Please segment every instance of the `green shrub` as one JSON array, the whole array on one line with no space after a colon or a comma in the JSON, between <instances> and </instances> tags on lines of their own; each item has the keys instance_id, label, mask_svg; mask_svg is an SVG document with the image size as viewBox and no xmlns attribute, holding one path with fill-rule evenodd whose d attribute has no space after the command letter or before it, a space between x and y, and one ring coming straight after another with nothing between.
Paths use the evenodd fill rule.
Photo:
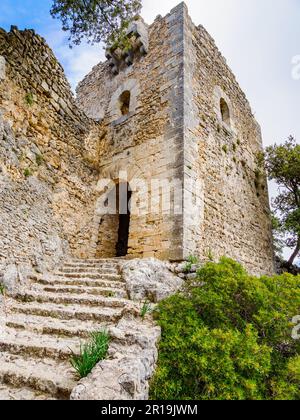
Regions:
<instances>
[{"instance_id":1,"label":"green shrub","mask_svg":"<svg viewBox=\"0 0 300 420\"><path fill-rule=\"evenodd\" d=\"M267 277L256 278L248 275L238 263L223 257L219 264L209 263L198 271L198 285L194 280L186 285L185 290L160 303L155 314L162 329L158 368L151 385L151 398L161 400L186 400L190 399L203 400L257 400L300 399L300 360L299 356L300 342L291 338L293 326L291 322L293 317L300 314L300 276L296 277L287 274L271 278Z\"/></svg>"},{"instance_id":2,"label":"green shrub","mask_svg":"<svg viewBox=\"0 0 300 420\"><path fill-rule=\"evenodd\" d=\"M192 255L187 258L187 262L184 268L184 272L187 273L189 273L191 270L193 265L195 265L199 263L199 261L198 257Z\"/></svg>"},{"instance_id":3,"label":"green shrub","mask_svg":"<svg viewBox=\"0 0 300 420\"><path fill-rule=\"evenodd\" d=\"M71 364L81 378L86 377L99 362L107 357L107 354L109 346L109 337L108 332L103 331L92 333L89 341L81 346L79 355L73 354L70 361Z\"/></svg>"}]
</instances>

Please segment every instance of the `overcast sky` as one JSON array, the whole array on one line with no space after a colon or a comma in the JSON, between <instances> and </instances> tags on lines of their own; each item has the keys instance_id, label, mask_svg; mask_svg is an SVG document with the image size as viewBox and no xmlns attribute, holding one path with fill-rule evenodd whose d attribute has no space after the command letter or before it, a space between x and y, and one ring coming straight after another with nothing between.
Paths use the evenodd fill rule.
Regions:
<instances>
[{"instance_id":1,"label":"overcast sky","mask_svg":"<svg viewBox=\"0 0 300 420\"><path fill-rule=\"evenodd\" d=\"M300 143L300 118L299 114L300 100L300 0L186 0L190 14L195 24L202 24L211 34L231 67L250 102L256 117L262 128L264 145L282 142L290 135L295 136ZM104 59L103 47L83 45L69 49L66 34L61 31L59 22L52 19L49 13L52 0L0 0L0 25L8 30L12 23L20 28L33 28L45 38L64 67L68 78L73 88L99 61ZM180 0L144 0L142 14L147 23L151 23L158 14L166 15ZM293 59L299 66L292 64ZM270 188L273 195L274 186Z\"/></svg>"}]
</instances>

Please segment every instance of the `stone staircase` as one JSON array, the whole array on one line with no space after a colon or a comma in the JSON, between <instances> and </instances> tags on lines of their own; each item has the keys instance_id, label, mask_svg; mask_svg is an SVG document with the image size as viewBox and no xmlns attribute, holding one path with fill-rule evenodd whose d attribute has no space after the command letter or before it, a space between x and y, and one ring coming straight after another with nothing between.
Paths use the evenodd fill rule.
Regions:
<instances>
[{"instance_id":1,"label":"stone staircase","mask_svg":"<svg viewBox=\"0 0 300 420\"><path fill-rule=\"evenodd\" d=\"M41 275L30 279L30 286L12 298L8 298L6 304L6 314L0 326L0 400L11 399L22 400L69 399L70 395L78 380L69 362L70 354L79 352L80 345L89 335L93 331L114 328L122 317L123 312L131 302L127 298L126 288L120 273L120 263L119 259L91 260L74 260L66 263L58 272L48 275Z\"/></svg>"}]
</instances>

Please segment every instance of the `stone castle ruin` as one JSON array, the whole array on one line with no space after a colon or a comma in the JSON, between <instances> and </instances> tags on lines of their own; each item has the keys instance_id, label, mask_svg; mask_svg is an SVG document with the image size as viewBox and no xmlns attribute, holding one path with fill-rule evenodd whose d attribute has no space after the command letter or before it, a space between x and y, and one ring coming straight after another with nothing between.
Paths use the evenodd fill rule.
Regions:
<instances>
[{"instance_id":1,"label":"stone castle ruin","mask_svg":"<svg viewBox=\"0 0 300 420\"><path fill-rule=\"evenodd\" d=\"M107 61L96 66L79 85L75 100L63 70L44 40L32 30L21 31L14 27L8 33L0 28L0 286L0 324L0 399L147 399L158 353L157 348L160 333L151 316L142 318L143 302L156 302L178 290L186 279L195 279L196 266L187 274L183 260L192 255L201 261L226 255L239 261L254 274L267 274L275 271L267 183L261 158L262 146L261 133L246 98L212 39L202 26L195 27L183 2L164 17L159 16L150 27L141 19L134 20L127 33L129 47L124 50L111 48L106 51ZM79 382L70 365L70 351L79 354L82 339L101 328L108 331L111 340L107 359L98 364L89 376Z\"/></svg>"},{"instance_id":2,"label":"stone castle ruin","mask_svg":"<svg viewBox=\"0 0 300 420\"><path fill-rule=\"evenodd\" d=\"M128 32L131 48L124 51L107 49L107 61L96 66L79 85L75 100L63 70L44 40L32 30L19 31L15 26L8 32L0 30L0 219L0 272L2 277L23 279L34 270L39 272L51 269L68 256L79 258L104 258L120 256L131 258L154 257L161 260L180 261L193 254L203 258L212 253L216 258L225 255L240 261L254 274L273 272L274 264L266 177L259 158L262 150L261 132L245 96L213 40L202 26L194 26L183 2L164 17L158 16L150 27L140 19L133 22ZM106 205L111 194L119 205L123 193L128 191L127 199L138 211L125 204L125 211L105 215L98 211L97 206L103 198ZM102 186L102 179L113 181L111 185ZM164 197L164 186L170 189Z\"/></svg>"}]
</instances>

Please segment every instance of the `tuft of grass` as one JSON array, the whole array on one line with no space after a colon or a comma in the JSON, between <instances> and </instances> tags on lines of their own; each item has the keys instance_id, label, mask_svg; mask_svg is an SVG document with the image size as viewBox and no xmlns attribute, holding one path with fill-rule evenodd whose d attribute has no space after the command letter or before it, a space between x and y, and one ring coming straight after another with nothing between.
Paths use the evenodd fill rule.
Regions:
<instances>
[{"instance_id":1,"label":"tuft of grass","mask_svg":"<svg viewBox=\"0 0 300 420\"><path fill-rule=\"evenodd\" d=\"M24 176L27 178L31 176L32 174L32 172L30 168L26 168L24 171Z\"/></svg>"},{"instance_id":2,"label":"tuft of grass","mask_svg":"<svg viewBox=\"0 0 300 420\"><path fill-rule=\"evenodd\" d=\"M32 93L31 92L27 94L26 93L25 99L26 103L30 106L32 106L34 103L34 97Z\"/></svg>"},{"instance_id":3,"label":"tuft of grass","mask_svg":"<svg viewBox=\"0 0 300 420\"><path fill-rule=\"evenodd\" d=\"M4 285L0 284L0 295L5 296L6 292L6 289Z\"/></svg>"},{"instance_id":4,"label":"tuft of grass","mask_svg":"<svg viewBox=\"0 0 300 420\"><path fill-rule=\"evenodd\" d=\"M93 369L100 361L105 359L107 356L109 345L109 335L107 331L100 331L91 333L89 341L80 347L80 354L78 355L73 354L70 360L72 366L81 378L84 378L90 374Z\"/></svg>"},{"instance_id":5,"label":"tuft of grass","mask_svg":"<svg viewBox=\"0 0 300 420\"><path fill-rule=\"evenodd\" d=\"M209 249L207 253L207 257L210 262L213 262L215 258L211 249Z\"/></svg>"},{"instance_id":6,"label":"tuft of grass","mask_svg":"<svg viewBox=\"0 0 300 420\"><path fill-rule=\"evenodd\" d=\"M39 167L40 166L42 165L44 161L44 157L40 154L37 154L36 157L36 163Z\"/></svg>"},{"instance_id":7,"label":"tuft of grass","mask_svg":"<svg viewBox=\"0 0 300 420\"><path fill-rule=\"evenodd\" d=\"M222 150L225 151L223 152L227 154L228 152L228 146L227 145L223 145Z\"/></svg>"},{"instance_id":8,"label":"tuft of grass","mask_svg":"<svg viewBox=\"0 0 300 420\"><path fill-rule=\"evenodd\" d=\"M140 314L142 319L144 320L145 316L150 313L152 312L151 303L149 301L145 301L143 305L141 310L141 314Z\"/></svg>"}]
</instances>

